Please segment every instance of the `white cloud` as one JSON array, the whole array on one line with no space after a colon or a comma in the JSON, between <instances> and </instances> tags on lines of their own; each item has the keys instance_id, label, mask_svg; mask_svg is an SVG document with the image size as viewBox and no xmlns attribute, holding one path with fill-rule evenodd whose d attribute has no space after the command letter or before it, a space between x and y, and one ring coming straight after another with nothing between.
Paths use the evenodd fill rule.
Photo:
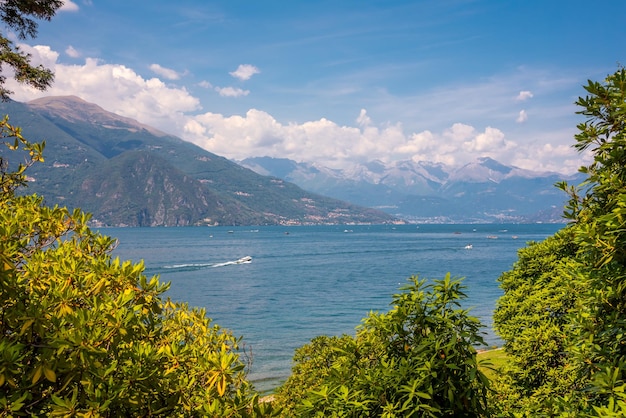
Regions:
<instances>
[{"instance_id":1,"label":"white cloud","mask_svg":"<svg viewBox=\"0 0 626 418\"><path fill-rule=\"evenodd\" d=\"M64 0L63 4L59 9L60 12L75 12L79 10L79 9L78 5L70 0Z\"/></svg>"},{"instance_id":2,"label":"white cloud","mask_svg":"<svg viewBox=\"0 0 626 418\"><path fill-rule=\"evenodd\" d=\"M525 110L521 110L518 115L517 119L516 120L517 123L523 123L527 121L528 120L528 116L526 111Z\"/></svg>"},{"instance_id":3,"label":"white cloud","mask_svg":"<svg viewBox=\"0 0 626 418\"><path fill-rule=\"evenodd\" d=\"M181 74L176 71L175 70L163 67L160 65L155 63L150 65L150 70L154 72L154 73L163 77L170 80L176 80L180 79L181 75Z\"/></svg>"},{"instance_id":4,"label":"white cloud","mask_svg":"<svg viewBox=\"0 0 626 418\"><path fill-rule=\"evenodd\" d=\"M20 49L30 54L32 64L37 65L42 65L47 68L54 68L58 59L60 54L57 52L52 50L49 46L37 45L32 47L24 45L20 45Z\"/></svg>"},{"instance_id":5,"label":"white cloud","mask_svg":"<svg viewBox=\"0 0 626 418\"><path fill-rule=\"evenodd\" d=\"M24 51L30 53L34 64L41 64L55 72L54 84L44 92L19 84L11 78L7 78L7 88L14 91L13 98L18 101L26 101L43 96L58 95L75 95L87 101L95 103L107 110L132 118L170 133L179 134L186 122L186 113L200 109L200 101L195 97L191 96L185 88L170 87L157 78L145 79L126 66L115 64L107 64L93 58L87 58L83 64L69 65L58 63L59 54L45 46L30 47L26 45L19 45Z\"/></svg>"},{"instance_id":6,"label":"white cloud","mask_svg":"<svg viewBox=\"0 0 626 418\"><path fill-rule=\"evenodd\" d=\"M516 98L517 101L524 101L526 100L534 97L533 93L529 91L520 91L517 97Z\"/></svg>"},{"instance_id":7,"label":"white cloud","mask_svg":"<svg viewBox=\"0 0 626 418\"><path fill-rule=\"evenodd\" d=\"M228 73L232 76L242 81L248 80L254 75L260 73L260 70L256 67L252 65L248 64L240 64L235 71Z\"/></svg>"},{"instance_id":8,"label":"white cloud","mask_svg":"<svg viewBox=\"0 0 626 418\"><path fill-rule=\"evenodd\" d=\"M441 133L425 132L406 134L400 125L372 126L369 118L367 126L361 123L360 127L342 126L324 118L299 124L281 124L268 113L251 108L244 116L226 116L210 112L194 117L185 128L185 138L216 154L237 160L252 156L268 156L312 161L334 168L346 168L355 164L377 159L387 162L403 160L442 162L449 164L463 164L485 155L509 164L518 146L514 142L506 139L503 131L488 126L482 133L471 126L458 123ZM362 109L358 119L362 122L366 117L366 111Z\"/></svg>"},{"instance_id":9,"label":"white cloud","mask_svg":"<svg viewBox=\"0 0 626 418\"><path fill-rule=\"evenodd\" d=\"M72 46L71 45L66 48L65 53L72 58L76 58L80 57L80 53Z\"/></svg>"},{"instance_id":10,"label":"white cloud","mask_svg":"<svg viewBox=\"0 0 626 418\"><path fill-rule=\"evenodd\" d=\"M248 90L244 90L239 88L229 87L215 87L215 91L217 91L221 97L237 97L246 96L251 92Z\"/></svg>"},{"instance_id":11,"label":"white cloud","mask_svg":"<svg viewBox=\"0 0 626 418\"><path fill-rule=\"evenodd\" d=\"M476 152L481 155L488 153L497 153L510 148L515 147L513 143L505 140L505 136L503 132L498 129L490 127L487 127L484 132L473 137L463 143L464 149L471 152Z\"/></svg>"},{"instance_id":12,"label":"white cloud","mask_svg":"<svg viewBox=\"0 0 626 418\"><path fill-rule=\"evenodd\" d=\"M367 126L371 124L371 120L367 114L367 112L365 109L361 109L359 116L357 117L356 121L359 125L360 126Z\"/></svg>"},{"instance_id":13,"label":"white cloud","mask_svg":"<svg viewBox=\"0 0 626 418\"><path fill-rule=\"evenodd\" d=\"M204 80L197 84L201 87L206 88L213 88L212 84L209 82L205 80Z\"/></svg>"},{"instance_id":14,"label":"white cloud","mask_svg":"<svg viewBox=\"0 0 626 418\"><path fill-rule=\"evenodd\" d=\"M6 87L16 92L12 97L21 102L47 95L75 95L101 106L105 109L150 125L195 143L208 150L231 159L241 159L253 156L269 156L314 162L334 168L348 168L355 164L377 159L387 162L402 160L441 162L448 164L464 164L486 155L504 163L535 170L574 171L580 166L580 157L571 146L558 143L573 137L573 130L562 131L544 130L541 134L533 133L531 141L525 130L516 138L509 137L512 133L495 125L479 128L467 123L449 123L443 128L438 127L419 130L406 130L401 123L376 122L366 109L361 109L351 126L339 124L326 118L301 122L281 122L264 110L250 109L246 113L227 116L211 112L197 113L201 108L199 99L191 95L185 88L168 85L158 78L144 78L125 65L109 64L94 58L88 58L81 64L69 65L58 62L59 54L46 46L22 46L23 50L31 54L34 64L42 64L55 72L55 83L46 93L18 84L8 77ZM213 87L206 81L205 87L215 89L220 95L235 97L249 94L249 91L230 87Z\"/></svg>"}]
</instances>

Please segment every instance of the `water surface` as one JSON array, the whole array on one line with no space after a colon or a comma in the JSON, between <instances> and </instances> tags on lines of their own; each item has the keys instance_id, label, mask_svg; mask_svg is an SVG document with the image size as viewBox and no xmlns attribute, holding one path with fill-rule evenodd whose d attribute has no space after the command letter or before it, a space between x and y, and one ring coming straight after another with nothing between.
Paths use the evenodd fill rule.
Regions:
<instances>
[{"instance_id":1,"label":"water surface","mask_svg":"<svg viewBox=\"0 0 626 418\"><path fill-rule=\"evenodd\" d=\"M163 281L172 283L167 295L175 300L206 308L208 315L220 326L231 329L235 335L242 336L253 357L250 378L261 391L271 390L289 375L294 350L319 335L354 334L354 329L370 310L387 311L393 295L409 276L418 275L423 278L441 278L448 272L457 277L465 277L468 297L464 304L487 325L487 341L492 345L500 342L490 329L492 311L501 292L496 281L502 272L510 269L516 259L517 250L529 241L539 241L559 230L563 225L544 224L526 225L490 225L450 225L259 227L108 228L101 231L120 240L115 253L123 259L144 260L148 277L158 273ZM245 255L253 257L250 263L234 263Z\"/></svg>"}]
</instances>

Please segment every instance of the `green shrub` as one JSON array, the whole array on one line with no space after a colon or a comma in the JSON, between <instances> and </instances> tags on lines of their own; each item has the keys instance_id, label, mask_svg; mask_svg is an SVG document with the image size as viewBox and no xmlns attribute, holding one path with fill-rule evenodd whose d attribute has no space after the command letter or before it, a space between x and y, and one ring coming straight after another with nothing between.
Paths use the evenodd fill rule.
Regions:
<instances>
[{"instance_id":1,"label":"green shrub","mask_svg":"<svg viewBox=\"0 0 626 418\"><path fill-rule=\"evenodd\" d=\"M25 182L25 171L29 165L42 159L43 145L28 143L6 119L0 123L0 132L10 149L23 148L27 162L10 172L6 155L0 159L0 416L248 416L264 412L246 379L245 365L238 350L239 338L211 323L205 312L165 299L163 295L168 286L160 283L156 277L149 279L144 276L142 263L121 262L110 255L116 241L87 228L89 216L77 210L70 214L65 208L44 206L42 197L32 195L18 196L16 192Z\"/></svg>"},{"instance_id":2,"label":"green shrub","mask_svg":"<svg viewBox=\"0 0 626 418\"><path fill-rule=\"evenodd\" d=\"M496 387L500 393L494 397L494 404L501 410L510 412L531 409L536 416L544 405L547 410L552 410L551 399L571 392L576 385L576 367L568 351L571 344L572 322L571 315L578 307L582 284L576 279L574 257L578 247L573 241L573 230L567 228L541 242L530 243L518 252L518 259L511 270L502 274L499 281L505 293L498 301L494 316L494 327L505 342L504 348L509 358L507 365L496 378Z\"/></svg>"},{"instance_id":3,"label":"green shrub","mask_svg":"<svg viewBox=\"0 0 626 418\"><path fill-rule=\"evenodd\" d=\"M355 337L319 337L297 351L293 374L278 391L277 401L279 405L286 405L285 412L300 417L342 416L400 417L479 416L487 414L486 400L488 381L478 367L475 345L484 345L480 332L481 326L478 320L468 315L468 311L460 308L459 300L465 298L460 281L451 279L449 274L442 280L436 280L429 284L414 277L409 279L411 284L403 288L403 292L393 296L392 310L384 314L371 313L359 328Z\"/></svg>"}]
</instances>

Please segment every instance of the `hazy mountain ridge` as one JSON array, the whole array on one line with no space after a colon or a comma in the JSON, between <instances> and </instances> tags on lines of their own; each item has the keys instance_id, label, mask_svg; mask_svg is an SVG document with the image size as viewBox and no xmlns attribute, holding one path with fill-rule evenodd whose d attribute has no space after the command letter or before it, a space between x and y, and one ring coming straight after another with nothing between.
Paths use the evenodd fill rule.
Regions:
<instances>
[{"instance_id":1,"label":"hazy mountain ridge","mask_svg":"<svg viewBox=\"0 0 626 418\"><path fill-rule=\"evenodd\" d=\"M31 167L27 173L31 179L28 191L43 195L49 205L57 204L71 208L79 207L93 214L94 222L99 225L147 226L298 224L384 223L396 221L393 217L382 212L304 191L295 185L274 177L262 176L227 159L204 150L193 144L130 119L113 114L73 96L42 98L25 104L11 101L0 104L0 112L9 115L11 124L22 127L23 137L36 142L46 139L45 162Z\"/></svg>"},{"instance_id":2,"label":"hazy mountain ridge","mask_svg":"<svg viewBox=\"0 0 626 418\"><path fill-rule=\"evenodd\" d=\"M557 181L566 180L578 185L583 180L582 175L567 176L551 172L537 172L505 165L486 156L459 167L451 167L440 163L401 161L388 164L376 160L344 170L328 169L314 164L262 157L246 159L240 162L245 167L293 182L308 190L363 205L382 209L393 215L410 220L428 222L487 222L500 221L523 222L561 222L564 203L568 197L554 186Z\"/></svg>"}]
</instances>

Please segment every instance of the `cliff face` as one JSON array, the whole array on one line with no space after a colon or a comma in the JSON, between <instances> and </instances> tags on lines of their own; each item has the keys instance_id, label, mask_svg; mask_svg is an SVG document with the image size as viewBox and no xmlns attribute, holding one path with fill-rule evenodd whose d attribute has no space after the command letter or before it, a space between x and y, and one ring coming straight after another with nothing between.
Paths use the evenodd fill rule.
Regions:
<instances>
[{"instance_id":1,"label":"cliff face","mask_svg":"<svg viewBox=\"0 0 626 418\"><path fill-rule=\"evenodd\" d=\"M225 210L223 205L219 205L219 199L196 180L174 169L163 160L144 151L128 151L109 161L105 162L81 181L80 188L84 193L81 198L84 209L98 215L96 220L109 225L152 226L164 225L173 226L187 226L195 224L206 217L206 223L211 223L210 212L214 218L223 217Z\"/></svg>"},{"instance_id":2,"label":"cliff face","mask_svg":"<svg viewBox=\"0 0 626 418\"><path fill-rule=\"evenodd\" d=\"M27 104L12 102L0 103L0 113L9 115L11 124L23 127L23 135L31 141L46 140L45 163L31 166L29 191L43 195L48 203L74 208L79 207L92 214L94 223L101 225L150 226L227 225L359 223L383 223L395 221L390 215L307 192L292 184L276 178L263 176L185 141L129 119L111 113L75 97L42 98Z\"/></svg>"}]
</instances>

